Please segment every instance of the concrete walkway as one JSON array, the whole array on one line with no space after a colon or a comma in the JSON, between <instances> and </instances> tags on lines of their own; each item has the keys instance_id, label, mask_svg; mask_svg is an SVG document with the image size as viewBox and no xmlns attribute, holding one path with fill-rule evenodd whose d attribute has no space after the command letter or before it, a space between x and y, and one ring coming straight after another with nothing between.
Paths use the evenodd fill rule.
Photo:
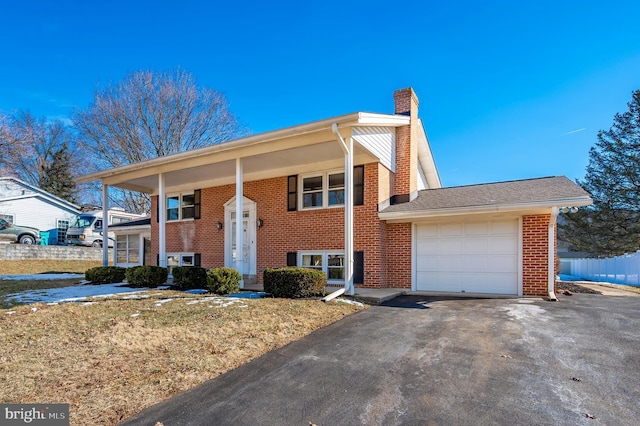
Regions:
<instances>
[{"instance_id":1,"label":"concrete walkway","mask_svg":"<svg viewBox=\"0 0 640 426\"><path fill-rule=\"evenodd\" d=\"M627 297L640 297L640 293L636 293L632 291L625 289L625 286L617 286L614 284L605 283L583 282L575 282L573 283L603 293L601 294L606 296Z\"/></svg>"}]
</instances>

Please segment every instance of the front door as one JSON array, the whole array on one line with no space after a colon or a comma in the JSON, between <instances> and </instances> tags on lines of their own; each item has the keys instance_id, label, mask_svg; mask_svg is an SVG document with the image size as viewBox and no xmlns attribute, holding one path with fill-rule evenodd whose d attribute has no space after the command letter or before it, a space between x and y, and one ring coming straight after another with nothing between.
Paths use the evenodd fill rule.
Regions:
<instances>
[{"instance_id":1,"label":"front door","mask_svg":"<svg viewBox=\"0 0 640 426\"><path fill-rule=\"evenodd\" d=\"M249 225L249 218L250 214L249 211L243 211L243 219L242 226L243 232L240 251L242 251L242 268L240 272L244 275L250 275L250 241L248 229ZM237 230L236 225L237 220L235 211L230 212L231 249L231 261L234 268L236 264L238 253L238 239L236 235Z\"/></svg>"},{"instance_id":2,"label":"front door","mask_svg":"<svg viewBox=\"0 0 640 426\"><path fill-rule=\"evenodd\" d=\"M251 282L257 277L256 268L256 203L244 196L243 200L242 229L242 234L241 238L237 238L236 233L236 227L237 215L235 209L235 197L225 203L225 266L237 269L238 254L242 254L241 273L246 281Z\"/></svg>"}]
</instances>

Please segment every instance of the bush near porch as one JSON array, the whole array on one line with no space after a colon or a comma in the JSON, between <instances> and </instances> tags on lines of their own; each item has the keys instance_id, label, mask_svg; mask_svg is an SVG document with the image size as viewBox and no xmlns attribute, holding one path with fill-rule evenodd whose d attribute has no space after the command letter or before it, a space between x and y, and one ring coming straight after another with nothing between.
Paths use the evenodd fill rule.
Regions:
<instances>
[{"instance_id":1,"label":"bush near porch","mask_svg":"<svg viewBox=\"0 0 640 426\"><path fill-rule=\"evenodd\" d=\"M324 296L327 283L325 274L321 271L309 268L283 267L285 268L270 268L265 270L263 275L264 279L264 292L271 293L274 297L289 298L302 298L320 296Z\"/></svg>"}]
</instances>

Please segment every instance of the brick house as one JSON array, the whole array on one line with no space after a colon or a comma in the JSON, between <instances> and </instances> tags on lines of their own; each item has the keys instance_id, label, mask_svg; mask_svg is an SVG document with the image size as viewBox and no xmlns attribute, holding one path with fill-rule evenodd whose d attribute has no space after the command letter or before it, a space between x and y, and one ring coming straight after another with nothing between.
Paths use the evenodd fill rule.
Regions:
<instances>
[{"instance_id":1,"label":"brick house","mask_svg":"<svg viewBox=\"0 0 640 426\"><path fill-rule=\"evenodd\" d=\"M418 116L418 98L410 88L394 92L395 114L354 113L282 129L84 176L80 181L101 180L105 193L109 185L152 194L151 243L152 256L160 266L197 265L205 267L230 266L242 271L245 283L261 283L264 268L293 265L317 268L326 273L329 285L343 286L352 293L354 287L383 288L402 288L410 290L545 296L555 288L555 219L560 209L590 205L590 195L563 176L447 188L442 188L423 125Z\"/></svg>"}]
</instances>

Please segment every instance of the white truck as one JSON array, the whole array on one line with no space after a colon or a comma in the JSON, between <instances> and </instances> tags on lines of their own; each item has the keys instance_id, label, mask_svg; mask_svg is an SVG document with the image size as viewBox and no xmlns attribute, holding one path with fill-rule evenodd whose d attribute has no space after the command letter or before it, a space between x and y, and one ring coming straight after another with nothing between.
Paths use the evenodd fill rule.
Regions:
<instances>
[{"instance_id":1,"label":"white truck","mask_svg":"<svg viewBox=\"0 0 640 426\"><path fill-rule=\"evenodd\" d=\"M103 210L95 210L77 215L71 222L70 226L67 231L66 238L67 245L76 245L83 246L102 247L104 239L102 229ZM120 209L110 209L108 212L108 224L112 225L146 217L143 215L127 213ZM109 231L108 240L108 246L113 248L114 238L113 233Z\"/></svg>"}]
</instances>

